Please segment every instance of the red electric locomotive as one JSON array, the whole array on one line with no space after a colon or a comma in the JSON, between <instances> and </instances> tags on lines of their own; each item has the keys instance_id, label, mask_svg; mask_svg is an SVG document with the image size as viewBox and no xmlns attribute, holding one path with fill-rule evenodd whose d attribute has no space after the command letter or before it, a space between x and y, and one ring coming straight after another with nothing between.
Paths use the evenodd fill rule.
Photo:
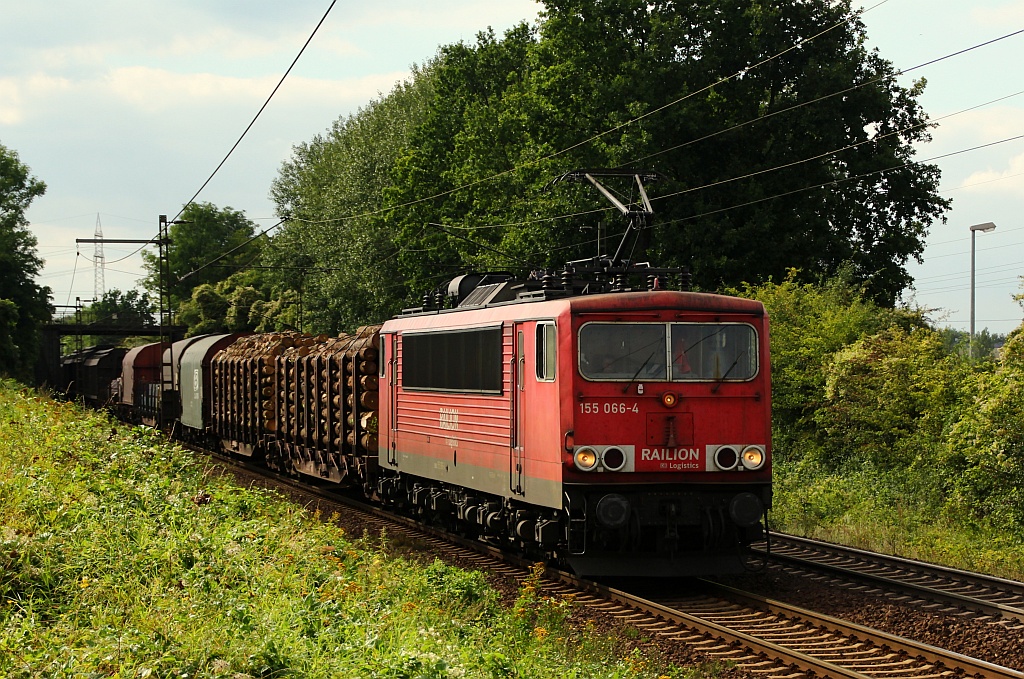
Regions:
<instances>
[{"instance_id":1,"label":"red electric locomotive","mask_svg":"<svg viewBox=\"0 0 1024 679\"><path fill-rule=\"evenodd\" d=\"M456 308L414 310L384 324L380 331L379 494L385 500L452 517L462 528L520 542L525 548L556 557L582 575L676 575L739 570L745 546L763 535L762 520L771 504L770 389L767 316L760 302L717 295L659 290L573 296L561 290L534 290L512 279L462 278L450 287Z\"/></svg>"},{"instance_id":2,"label":"red electric locomotive","mask_svg":"<svg viewBox=\"0 0 1024 679\"><path fill-rule=\"evenodd\" d=\"M175 388L152 401L162 406L178 398L179 435L214 441L230 453L257 458L274 469L357 490L371 499L484 540L514 545L533 557L558 560L582 575L666 576L740 571L748 544L762 537L771 499L770 380L768 318L760 302L724 296L662 289L665 278L683 272L628 263L622 256L631 233L640 237L650 212L641 174L604 172L634 178L643 200L643 211L626 208L595 180L593 171L577 171L562 178L591 181L631 220L615 257L572 262L558 274L543 273L523 282L506 274L464 275L395 319L336 338L289 333L197 339L196 352L175 345L173 370L187 373L165 381Z\"/></svg>"}]
</instances>

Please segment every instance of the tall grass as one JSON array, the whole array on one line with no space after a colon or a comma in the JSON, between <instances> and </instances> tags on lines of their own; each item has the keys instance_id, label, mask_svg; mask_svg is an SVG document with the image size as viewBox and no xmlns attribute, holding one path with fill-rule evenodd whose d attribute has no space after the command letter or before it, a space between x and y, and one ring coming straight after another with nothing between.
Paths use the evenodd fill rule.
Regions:
<instances>
[{"instance_id":1,"label":"tall grass","mask_svg":"<svg viewBox=\"0 0 1024 679\"><path fill-rule=\"evenodd\" d=\"M573 602L543 596L535 578L523 586L515 606L508 610L481 573L460 570L438 562L424 568L387 552L374 537L354 537L268 491L235 487L190 453L168 445L148 429L128 427L67 404L56 404L7 383L0 390L0 679L31 677L233 677L692 677L692 670L658 668L658 659L624 654L613 637L574 629L569 623Z\"/></svg>"},{"instance_id":2,"label":"tall grass","mask_svg":"<svg viewBox=\"0 0 1024 679\"><path fill-rule=\"evenodd\" d=\"M864 466L825 473L817 466L805 461L794 463L776 459L774 464L775 498L773 513L773 528L783 531L856 547L999 576L1024 582L1024 546L1017 537L999 528L977 523L970 525L963 517L950 514L936 478L917 470L901 473Z\"/></svg>"}]
</instances>

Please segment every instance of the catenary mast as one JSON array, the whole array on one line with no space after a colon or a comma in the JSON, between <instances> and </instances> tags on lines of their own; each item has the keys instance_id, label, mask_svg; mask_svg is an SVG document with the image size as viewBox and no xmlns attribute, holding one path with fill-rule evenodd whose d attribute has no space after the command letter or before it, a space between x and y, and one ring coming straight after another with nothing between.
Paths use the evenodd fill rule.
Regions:
<instances>
[{"instance_id":1,"label":"catenary mast","mask_svg":"<svg viewBox=\"0 0 1024 679\"><path fill-rule=\"evenodd\" d=\"M105 260L103 252L103 237L99 212L97 215L94 237L95 239L94 258L94 300L101 300L105 292Z\"/></svg>"}]
</instances>

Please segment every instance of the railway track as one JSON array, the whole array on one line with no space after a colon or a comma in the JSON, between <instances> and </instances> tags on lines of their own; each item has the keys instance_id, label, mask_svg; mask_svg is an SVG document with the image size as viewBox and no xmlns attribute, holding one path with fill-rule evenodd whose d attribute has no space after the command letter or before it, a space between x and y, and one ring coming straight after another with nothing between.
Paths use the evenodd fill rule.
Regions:
<instances>
[{"instance_id":1,"label":"railway track","mask_svg":"<svg viewBox=\"0 0 1024 679\"><path fill-rule=\"evenodd\" d=\"M684 613L707 627L705 634L722 641L693 639L692 643L708 645L708 653L771 676L785 676L786 669L795 669L821 676L838 677L919 677L970 676L990 678L1024 677L1024 673L774 600L713 583L706 583L707 589L699 594L682 598L674 597L659 598L657 605L662 609ZM780 657L777 662L788 663L786 667L773 669L759 665L769 655ZM731 635L735 641L727 643Z\"/></svg>"},{"instance_id":2,"label":"railway track","mask_svg":"<svg viewBox=\"0 0 1024 679\"><path fill-rule=\"evenodd\" d=\"M974 677L985 679L1024 679L1022 672L1006 668L710 582L701 582L701 592L684 596L658 596L651 598L577 578L569 573L548 569L541 583L546 595L573 598L577 604L629 625L663 644L683 644L710 658L731 662L754 675L775 679L795 679L799 677L827 677L851 679ZM344 505L366 517L365 525L385 527L391 535L403 534L406 538L458 557L464 563L521 581L530 575L532 563L522 557L505 554L493 546L453 536L343 496L275 474L272 483L284 485L301 494ZM216 455L221 464L265 476L267 472Z\"/></svg>"},{"instance_id":3,"label":"railway track","mask_svg":"<svg viewBox=\"0 0 1024 679\"><path fill-rule=\"evenodd\" d=\"M1024 583L925 563L798 537L773 533L771 541L771 557L774 562L796 568L819 571L855 583L863 583L877 590L878 594L897 595L899 601L925 609L954 614L970 613L979 620L1024 629Z\"/></svg>"}]
</instances>

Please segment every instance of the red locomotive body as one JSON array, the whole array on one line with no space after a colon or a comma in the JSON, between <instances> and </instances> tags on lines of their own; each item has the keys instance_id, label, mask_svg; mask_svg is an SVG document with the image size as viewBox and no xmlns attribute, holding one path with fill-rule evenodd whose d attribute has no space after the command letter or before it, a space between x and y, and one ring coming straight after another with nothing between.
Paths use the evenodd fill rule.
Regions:
<instances>
[{"instance_id":1,"label":"red locomotive body","mask_svg":"<svg viewBox=\"0 0 1024 679\"><path fill-rule=\"evenodd\" d=\"M740 569L742 548L762 535L761 520L771 503L769 358L766 313L759 302L699 293L647 291L473 305L470 297L455 309L416 312L385 323L381 331L380 438L380 495L454 517L465 528L519 541L524 548L554 555L582 574L669 575Z\"/></svg>"}]
</instances>

